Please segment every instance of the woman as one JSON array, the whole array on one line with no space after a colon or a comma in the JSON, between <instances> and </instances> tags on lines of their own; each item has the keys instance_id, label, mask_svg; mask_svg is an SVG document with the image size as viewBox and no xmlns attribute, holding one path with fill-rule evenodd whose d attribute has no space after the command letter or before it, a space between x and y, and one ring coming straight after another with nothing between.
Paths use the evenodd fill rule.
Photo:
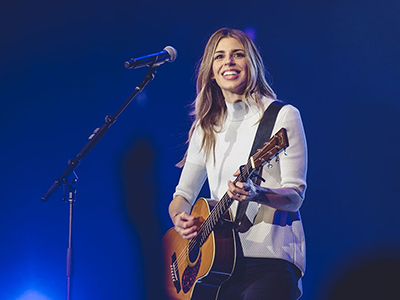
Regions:
<instances>
[{"instance_id":1,"label":"woman","mask_svg":"<svg viewBox=\"0 0 400 300\"><path fill-rule=\"evenodd\" d=\"M264 168L261 175L266 181L259 186L249 181L233 183L234 176L239 176L238 167L247 162L258 127L264 112L272 102L276 101L276 95L266 81L264 65L257 49L251 39L243 32L239 30L223 28L214 33L208 41L198 70L197 87L197 96L195 102L195 120L189 132L189 145L179 183L169 208L169 212L177 232L185 239L193 239L197 234L198 228L190 211L204 182L208 178L212 199L220 200L227 190L230 197L235 200L231 207L234 216L238 203L246 200L249 204L245 217L251 221L251 226L244 231L239 231L240 246L243 256L239 257L233 275L221 288L218 299L297 299L301 294L301 278L305 269L305 245L303 229L299 211L303 201L306 188L307 151L304 132L300 115L297 109L290 105L284 105L278 113L272 133L276 132L283 127L287 130L289 145L286 156L282 156L279 162L271 162L273 168Z\"/></svg>"}]
</instances>

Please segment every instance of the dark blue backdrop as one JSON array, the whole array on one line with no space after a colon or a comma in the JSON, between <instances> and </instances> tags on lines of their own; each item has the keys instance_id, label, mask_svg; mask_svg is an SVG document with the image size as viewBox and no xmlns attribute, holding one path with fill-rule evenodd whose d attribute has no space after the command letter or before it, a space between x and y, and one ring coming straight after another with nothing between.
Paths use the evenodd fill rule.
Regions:
<instances>
[{"instance_id":1,"label":"dark blue backdrop","mask_svg":"<svg viewBox=\"0 0 400 300\"><path fill-rule=\"evenodd\" d=\"M177 60L160 68L156 77L125 111L77 170L79 181L74 220L75 271L73 293L76 299L159 299L160 238L171 225L166 211L180 172L174 165L183 155L189 126L188 105L195 97L194 69L209 35L217 29L225 26L256 31L255 39L273 78L273 87L281 99L295 105L301 110L309 144L309 187L302 211L307 239L308 263L304 286L304 299L363 299L374 294L391 293L390 284L398 277L400 241L398 215L400 207L398 178L400 142L398 129L400 116L399 85L400 22L398 17L400 5L397 0L379 1L247 1L140 1L24 1L3 0L0 5L0 79L2 158L0 226L0 299L36 300L63 299L65 294L65 259L67 244L68 205L62 202L61 188L46 204L39 199L85 144L93 129L102 125L105 116L114 114L146 74L146 69L125 70L122 63L129 58L159 51L167 45L173 45L179 52Z\"/></svg>"}]
</instances>

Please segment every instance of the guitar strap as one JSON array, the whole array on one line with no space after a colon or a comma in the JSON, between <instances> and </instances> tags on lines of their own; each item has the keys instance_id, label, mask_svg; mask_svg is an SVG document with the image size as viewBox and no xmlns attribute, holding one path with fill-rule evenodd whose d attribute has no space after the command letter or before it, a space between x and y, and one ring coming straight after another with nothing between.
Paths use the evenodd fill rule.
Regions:
<instances>
[{"instance_id":1,"label":"guitar strap","mask_svg":"<svg viewBox=\"0 0 400 300\"><path fill-rule=\"evenodd\" d=\"M253 156L263 145L267 141L270 139L272 131L276 121L277 116L280 110L285 104L278 101L273 101L266 110L259 124L253 144L249 157ZM245 213L249 204L249 202L240 201L238 204L235 221L235 227L238 232L245 232L252 226L252 222L248 219ZM255 183L259 185L261 180L258 176L257 178L256 176ZM257 172L257 174L262 174L262 166Z\"/></svg>"}]
</instances>

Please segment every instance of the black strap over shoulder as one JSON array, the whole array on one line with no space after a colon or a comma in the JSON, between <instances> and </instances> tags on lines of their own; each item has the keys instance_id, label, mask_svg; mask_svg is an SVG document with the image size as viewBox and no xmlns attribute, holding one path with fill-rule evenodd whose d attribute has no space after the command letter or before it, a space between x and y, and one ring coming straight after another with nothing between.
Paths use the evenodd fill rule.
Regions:
<instances>
[{"instance_id":1,"label":"black strap over shoulder","mask_svg":"<svg viewBox=\"0 0 400 300\"><path fill-rule=\"evenodd\" d=\"M250 157L254 155L263 145L266 142L270 139L272 132L274 126L276 121L277 116L280 110L285 104L279 101L275 101L269 105L264 114L259 124L250 154ZM239 202L236 215L235 222L236 227L239 232L244 232L248 230L242 231L242 222L247 224L246 228L248 229L249 225L251 226L251 221L244 217L248 204L248 202Z\"/></svg>"},{"instance_id":2,"label":"black strap over shoulder","mask_svg":"<svg viewBox=\"0 0 400 300\"><path fill-rule=\"evenodd\" d=\"M273 128L275 124L277 116L280 110L280 109L286 104L278 101L274 101L274 102L270 104L264 113L259 125L253 144L250 154L249 158L255 154L257 150L261 148L265 142L269 140L271 136Z\"/></svg>"}]
</instances>

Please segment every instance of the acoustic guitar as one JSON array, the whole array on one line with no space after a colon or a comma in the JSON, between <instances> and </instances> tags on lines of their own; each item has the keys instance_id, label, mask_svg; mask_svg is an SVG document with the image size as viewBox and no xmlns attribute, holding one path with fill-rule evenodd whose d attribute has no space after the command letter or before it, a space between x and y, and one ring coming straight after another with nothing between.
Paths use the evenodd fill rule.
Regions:
<instances>
[{"instance_id":1,"label":"acoustic guitar","mask_svg":"<svg viewBox=\"0 0 400 300\"><path fill-rule=\"evenodd\" d=\"M229 208L234 200L226 194L218 201L210 201L203 198L198 199L192 208L191 215L196 218L198 228L198 235L190 240L183 239L173 227L164 235L163 242L164 264L164 288L169 299L177 300L216 299L221 286L231 275L234 269L236 257L236 245L235 232ZM279 161L279 154L289 146L286 129L282 128L255 153L241 169L241 173L234 182L245 182L254 169L266 164L270 166L270 161L274 158Z\"/></svg>"}]
</instances>

